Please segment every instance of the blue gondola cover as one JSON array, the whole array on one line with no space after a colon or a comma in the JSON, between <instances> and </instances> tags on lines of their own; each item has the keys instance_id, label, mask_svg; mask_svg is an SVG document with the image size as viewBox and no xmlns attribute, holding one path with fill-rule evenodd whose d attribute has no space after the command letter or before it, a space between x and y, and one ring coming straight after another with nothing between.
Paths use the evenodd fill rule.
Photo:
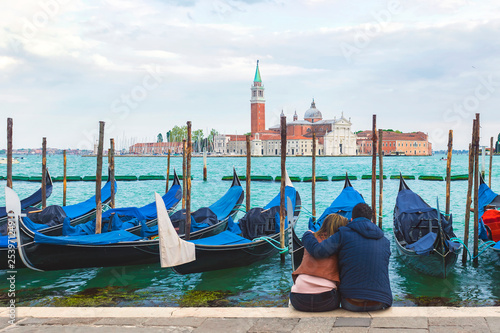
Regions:
<instances>
[{"instance_id":1,"label":"blue gondola cover","mask_svg":"<svg viewBox=\"0 0 500 333\"><path fill-rule=\"evenodd\" d=\"M311 218L309 222L309 229L313 231L318 231L322 225L323 221L328 215L333 214L338 214L343 216L350 220L352 216L352 210L357 204L365 202L361 194L352 187L348 186L349 187L345 187L339 195L332 203L314 223Z\"/></svg>"},{"instance_id":2,"label":"blue gondola cover","mask_svg":"<svg viewBox=\"0 0 500 333\"><path fill-rule=\"evenodd\" d=\"M213 236L200 239L196 240L191 240L192 243L202 245L212 245L216 246L223 245L229 245L244 244L251 243L252 241L226 230L225 231Z\"/></svg>"},{"instance_id":3,"label":"blue gondola cover","mask_svg":"<svg viewBox=\"0 0 500 333\"><path fill-rule=\"evenodd\" d=\"M74 219L82 216L96 209L96 200L94 195L92 197L80 203L63 207L63 209L68 217L71 219ZM110 199L111 195L111 182L108 181L105 185L101 190L101 201L104 202ZM115 181L115 194L117 190L117 185Z\"/></svg>"},{"instance_id":4,"label":"blue gondola cover","mask_svg":"<svg viewBox=\"0 0 500 333\"><path fill-rule=\"evenodd\" d=\"M34 240L37 243L45 244L62 245L101 245L112 244L122 242L133 241L137 241L142 238L124 230L119 230L100 234L85 235L71 236L49 236L36 232Z\"/></svg>"}]
</instances>

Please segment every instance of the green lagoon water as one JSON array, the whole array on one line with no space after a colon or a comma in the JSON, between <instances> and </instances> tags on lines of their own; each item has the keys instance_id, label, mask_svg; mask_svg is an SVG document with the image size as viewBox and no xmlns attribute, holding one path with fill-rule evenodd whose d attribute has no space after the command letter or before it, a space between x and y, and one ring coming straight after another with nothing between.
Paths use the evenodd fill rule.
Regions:
<instances>
[{"instance_id":1,"label":"green lagoon water","mask_svg":"<svg viewBox=\"0 0 500 333\"><path fill-rule=\"evenodd\" d=\"M283 264L278 256L246 267L182 276L156 265L149 265L42 272L38 272L22 269L18 271L16 283L18 306L287 306L291 282L290 256ZM407 268L397 257L392 232L392 216L399 184L398 180L385 180L384 185L384 210L383 229L391 243L390 277L395 306L436 305L469 306L500 305L500 259L489 251L480 257L479 267L462 266L460 259L450 276L446 280L420 275ZM239 174L245 174L246 159L237 157L212 158L208 157L209 181L202 181L202 158L194 158L192 162L192 210L209 205L223 195L231 184L221 180L222 176L231 174L233 165ZM384 174L433 175L445 175L446 162L441 160L442 154L429 157L388 157L384 159ZM117 207L141 206L154 200L154 192L164 193L165 181L138 181L134 182L118 182ZM343 175L346 171L360 179L362 174L371 174L371 157L322 157L317 159L317 176ZM166 173L166 157L118 157L116 161L116 175L161 175ZM455 234L463 239L467 181L454 181L451 186L451 210L453 214ZM441 208L445 205L445 182L407 180L408 186L434 207L439 195ZM342 190L343 182L327 181L316 184L316 208L319 216ZM279 190L279 182L252 182L252 207L265 205ZM68 175L95 175L96 158L68 156ZM311 208L311 183L294 183L301 196L304 209L298 221L298 235L306 230ZM275 157L252 158L252 175L280 175L280 159ZM68 204L77 203L93 195L95 184L91 182L68 182ZM41 175L41 156L28 156L13 166L13 175ZM286 162L289 175L303 177L311 175L311 158L289 157ZM468 156L456 154L453 158L452 174L467 174ZM40 187L39 183L15 182L14 188L22 199ZM367 202L371 203L371 182L367 180L352 181L353 186L362 194ZM49 156L47 163L52 176L62 176L62 156ZM56 183L47 205L62 204L62 183ZM500 158L495 156L492 189L500 192L500 182ZM5 271L0 273L0 304L6 305L7 284ZM171 158L173 167L181 171L182 157ZM0 175L6 175L6 165L0 165ZM0 198L0 206L4 206L3 192ZM5 186L5 181L0 181L1 187Z\"/></svg>"}]
</instances>

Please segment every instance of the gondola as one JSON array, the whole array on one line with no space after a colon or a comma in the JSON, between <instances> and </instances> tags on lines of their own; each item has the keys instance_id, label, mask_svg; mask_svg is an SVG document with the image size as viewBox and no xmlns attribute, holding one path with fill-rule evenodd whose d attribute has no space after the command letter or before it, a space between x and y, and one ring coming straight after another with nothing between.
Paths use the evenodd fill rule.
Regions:
<instances>
[{"instance_id":1,"label":"gondola","mask_svg":"<svg viewBox=\"0 0 500 333\"><path fill-rule=\"evenodd\" d=\"M18 220L18 251L23 262L28 268L41 271L98 267L105 267L159 263L159 246L157 238L142 237L126 230L116 230L99 234L79 236L47 236L40 233L34 233L24 224L21 216ZM235 174L232 186L223 197L210 207L216 210L221 219L216 224L191 233L191 239L212 236L225 230L230 217L236 214L244 197L240 181Z\"/></svg>"},{"instance_id":2,"label":"gondola","mask_svg":"<svg viewBox=\"0 0 500 333\"><path fill-rule=\"evenodd\" d=\"M33 238L34 234L33 231L47 235L56 236L62 235L64 217L68 217L68 223L75 225L83 223L95 217L96 210L95 195L85 201L77 204L62 207L56 206L48 206L45 211L28 211L24 221L30 231L26 236ZM7 227L0 237L0 269L7 269L8 245ZM111 183L109 180L101 190L103 204L109 203L111 199ZM29 218L36 214L45 214L44 220L49 219L48 224L34 222ZM18 263L18 268L24 268L20 259L16 251L16 260ZM117 188L115 181L115 192ZM51 210L51 212L46 211Z\"/></svg>"},{"instance_id":3,"label":"gondola","mask_svg":"<svg viewBox=\"0 0 500 333\"><path fill-rule=\"evenodd\" d=\"M278 253L280 239L279 226L280 192L275 198L262 208L254 208L247 212L243 218L238 221L241 230L227 230L215 236L192 241L195 245L196 260L180 265L171 268L179 274L197 273L230 268L247 266L251 264L268 258ZM301 207L301 201L300 196L288 178L285 189L286 206L288 210L288 204L292 207L289 214L290 225L298 219Z\"/></svg>"},{"instance_id":4,"label":"gondola","mask_svg":"<svg viewBox=\"0 0 500 333\"><path fill-rule=\"evenodd\" d=\"M423 274L437 277L446 278L449 274L457 260L460 249L460 244L449 241L451 238L456 237L453 231L452 220L452 216L446 217L437 209L430 206L419 196L410 189L401 176L400 178L400 186L394 211L394 236L397 250L400 257L408 266Z\"/></svg>"},{"instance_id":5,"label":"gondola","mask_svg":"<svg viewBox=\"0 0 500 333\"><path fill-rule=\"evenodd\" d=\"M350 181L347 172L343 189L338 196L316 221L312 221L312 217L309 221L309 229L313 231L318 231L326 217L331 214L338 214L345 217L350 221L352 214L352 209L359 203L363 203L365 202L362 195L354 189ZM302 261L304 250L301 240L299 238L292 229L292 238L293 242L292 247L292 267L294 271L299 267Z\"/></svg>"},{"instance_id":6,"label":"gondola","mask_svg":"<svg viewBox=\"0 0 500 333\"><path fill-rule=\"evenodd\" d=\"M481 174L480 179L480 185L478 193L479 219L479 238L485 242L492 241L496 243L496 244L492 246L492 251L498 254L500 259L500 196L489 188Z\"/></svg>"},{"instance_id":7,"label":"gondola","mask_svg":"<svg viewBox=\"0 0 500 333\"><path fill-rule=\"evenodd\" d=\"M31 195L21 201L21 207L23 214L31 210L37 210L42 201L42 190L41 188L35 192ZM52 178L47 170L46 177L46 198L49 198L52 192L53 187ZM0 225L4 224L7 220L7 213L5 207L0 207Z\"/></svg>"}]
</instances>

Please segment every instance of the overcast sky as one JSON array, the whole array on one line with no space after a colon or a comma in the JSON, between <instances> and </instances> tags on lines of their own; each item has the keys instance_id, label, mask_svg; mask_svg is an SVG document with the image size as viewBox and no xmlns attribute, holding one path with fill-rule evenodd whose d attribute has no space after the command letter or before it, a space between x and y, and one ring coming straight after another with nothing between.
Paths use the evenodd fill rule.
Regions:
<instances>
[{"instance_id":1,"label":"overcast sky","mask_svg":"<svg viewBox=\"0 0 500 333\"><path fill-rule=\"evenodd\" d=\"M6 146L5 124L7 116L14 118L14 147L41 147L41 137L46 136L49 147L68 148L91 148L101 119L106 121L106 139L113 136L120 145L128 144L122 137L151 140L159 133L191 120L195 129L216 129L220 132L242 134L250 130L250 87L254 78L256 60L259 59L266 100L266 127L278 124L281 110L290 118L296 110L301 120L313 97L324 118L344 116L352 119L353 131L371 129L372 114L378 114L378 128L428 132L435 149L445 149L449 129L455 130L455 149L466 149L471 136L472 118L480 111L482 120L482 144L489 145L489 138L500 133L500 2L491 0L451 0L363 1L305 0L301 1L269 0L254 1L218 0L211 1L151 0L136 1L118 0L89 1L67 0L24 0L3 5L0 11L0 112L3 123L0 138L1 148Z\"/></svg>"}]
</instances>

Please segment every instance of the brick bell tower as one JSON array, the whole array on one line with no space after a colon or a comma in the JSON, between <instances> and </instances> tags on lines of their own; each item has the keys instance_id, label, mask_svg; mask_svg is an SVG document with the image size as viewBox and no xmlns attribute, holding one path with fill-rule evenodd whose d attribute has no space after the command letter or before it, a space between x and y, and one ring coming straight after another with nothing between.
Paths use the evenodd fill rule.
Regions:
<instances>
[{"instance_id":1,"label":"brick bell tower","mask_svg":"<svg viewBox=\"0 0 500 333\"><path fill-rule=\"evenodd\" d=\"M260 132L265 131L265 110L264 87L261 78L259 68L259 60L257 60L256 70L253 84L251 88L251 131L252 135Z\"/></svg>"}]
</instances>

